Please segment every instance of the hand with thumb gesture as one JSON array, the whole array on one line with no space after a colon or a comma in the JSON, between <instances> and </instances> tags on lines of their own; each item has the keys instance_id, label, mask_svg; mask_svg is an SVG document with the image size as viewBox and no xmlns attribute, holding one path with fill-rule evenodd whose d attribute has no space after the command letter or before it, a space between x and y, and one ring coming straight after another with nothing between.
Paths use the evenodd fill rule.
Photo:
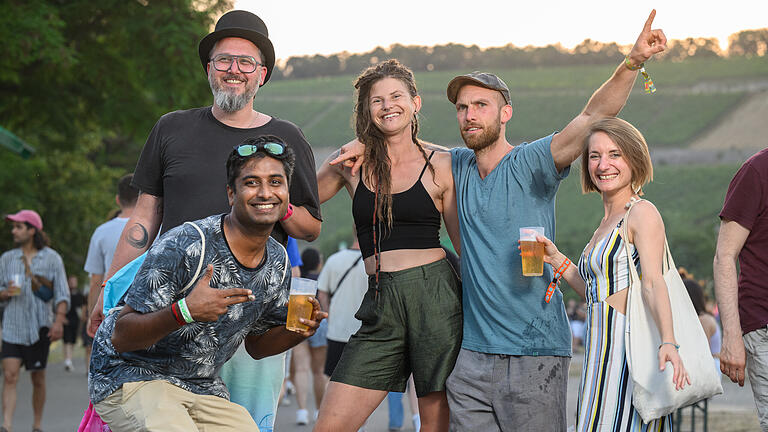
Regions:
<instances>
[{"instance_id":1,"label":"hand with thumb gesture","mask_svg":"<svg viewBox=\"0 0 768 432\"><path fill-rule=\"evenodd\" d=\"M246 302L254 299L251 290L242 288L229 288L225 289L211 288L210 283L213 273L213 265L209 264L202 278L195 284L190 293L186 298L186 304L194 321L203 322L208 322L217 321L220 316L226 313L230 305Z\"/></svg>"}]
</instances>

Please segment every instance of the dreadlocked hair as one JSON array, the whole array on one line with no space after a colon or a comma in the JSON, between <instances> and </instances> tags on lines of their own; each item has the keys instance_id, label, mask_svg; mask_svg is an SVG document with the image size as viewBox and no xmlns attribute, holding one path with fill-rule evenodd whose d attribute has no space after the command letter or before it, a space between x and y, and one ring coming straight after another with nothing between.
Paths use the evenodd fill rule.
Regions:
<instances>
[{"instance_id":1,"label":"dreadlocked hair","mask_svg":"<svg viewBox=\"0 0 768 432\"><path fill-rule=\"evenodd\" d=\"M357 95L354 117L355 130L358 140L365 145L363 170L367 183L379 189L376 200L375 211L378 219L385 221L388 229L392 227L391 161L388 154L384 135L376 126L372 120L370 112L370 94L372 86L381 79L388 78L398 79L404 84L412 98L418 94L413 73L410 69L394 58L375 65L370 66L359 75L354 85ZM423 146L417 137L419 127L418 118L415 114L411 123L411 137L424 158L435 182L435 170L429 159Z\"/></svg>"}]
</instances>

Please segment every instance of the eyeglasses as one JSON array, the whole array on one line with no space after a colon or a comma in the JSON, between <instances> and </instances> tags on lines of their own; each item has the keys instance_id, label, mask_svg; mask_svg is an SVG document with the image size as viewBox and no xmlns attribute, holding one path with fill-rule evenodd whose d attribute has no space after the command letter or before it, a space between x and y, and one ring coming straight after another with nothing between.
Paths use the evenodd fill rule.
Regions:
<instances>
[{"instance_id":1,"label":"eyeglasses","mask_svg":"<svg viewBox=\"0 0 768 432\"><path fill-rule=\"evenodd\" d=\"M255 71L257 67L263 65L252 56L220 54L210 60L213 64L214 68L219 71L226 72L231 68L233 61L237 60L238 69L243 73L251 73Z\"/></svg>"},{"instance_id":2,"label":"eyeglasses","mask_svg":"<svg viewBox=\"0 0 768 432\"><path fill-rule=\"evenodd\" d=\"M235 146L238 154L242 157L247 157L252 155L262 149L268 153L273 156L282 156L285 152L285 148L284 144L280 143L272 142L265 142L267 143L249 144L242 144Z\"/></svg>"}]
</instances>

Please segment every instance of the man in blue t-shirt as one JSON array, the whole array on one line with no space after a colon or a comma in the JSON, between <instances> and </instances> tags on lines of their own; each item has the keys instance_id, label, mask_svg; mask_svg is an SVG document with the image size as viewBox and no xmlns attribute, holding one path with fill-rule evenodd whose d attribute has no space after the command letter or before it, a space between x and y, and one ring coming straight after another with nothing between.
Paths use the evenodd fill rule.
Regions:
<instances>
[{"instance_id":1,"label":"man in blue t-shirt","mask_svg":"<svg viewBox=\"0 0 768 432\"><path fill-rule=\"evenodd\" d=\"M170 229L153 244L117 312L110 313L96 333L89 380L89 392L96 411L114 432L144 430L181 431L198 430L257 430L257 426L246 409L229 401L227 389L218 374L223 364L232 356L243 341L248 354L257 359L281 353L312 335L326 315L315 298L310 300L314 307L311 320L300 320L310 328L299 334L285 328L291 272L285 248L270 235L276 222L285 215L288 207L288 186L293 167L293 152L276 136L259 136L235 147L227 162L227 192L231 210L227 214L215 215Z\"/></svg>"},{"instance_id":2,"label":"man in blue t-shirt","mask_svg":"<svg viewBox=\"0 0 768 432\"><path fill-rule=\"evenodd\" d=\"M548 265L541 277L522 276L517 237L519 227L543 226L547 237L553 240L555 231L555 197L560 181L568 175L570 164L581 154L583 141L591 124L603 118L616 115L625 104L642 63L665 49L666 39L660 30L651 30L653 11L631 51L614 73L592 96L583 111L561 131L529 143L513 146L505 139L505 126L512 116L509 88L501 79L492 74L476 72L454 78L447 87L448 99L455 105L461 134L468 148L456 148L451 151L460 227L464 325L462 348L447 385L452 430L566 431L566 390L571 350L571 337L561 293L556 291L550 303L543 299L548 285L553 279L553 271Z\"/></svg>"}]
</instances>

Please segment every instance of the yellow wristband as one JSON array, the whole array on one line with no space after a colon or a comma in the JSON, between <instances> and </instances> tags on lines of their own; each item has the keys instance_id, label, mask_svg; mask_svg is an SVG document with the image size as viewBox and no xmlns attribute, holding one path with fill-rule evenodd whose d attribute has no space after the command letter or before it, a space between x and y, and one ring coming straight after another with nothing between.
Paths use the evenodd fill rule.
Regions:
<instances>
[{"instance_id":1,"label":"yellow wristband","mask_svg":"<svg viewBox=\"0 0 768 432\"><path fill-rule=\"evenodd\" d=\"M632 65L628 54L625 58L624 64L629 70L634 71L641 69L644 65L644 63L639 64L641 65L636 66Z\"/></svg>"}]
</instances>

